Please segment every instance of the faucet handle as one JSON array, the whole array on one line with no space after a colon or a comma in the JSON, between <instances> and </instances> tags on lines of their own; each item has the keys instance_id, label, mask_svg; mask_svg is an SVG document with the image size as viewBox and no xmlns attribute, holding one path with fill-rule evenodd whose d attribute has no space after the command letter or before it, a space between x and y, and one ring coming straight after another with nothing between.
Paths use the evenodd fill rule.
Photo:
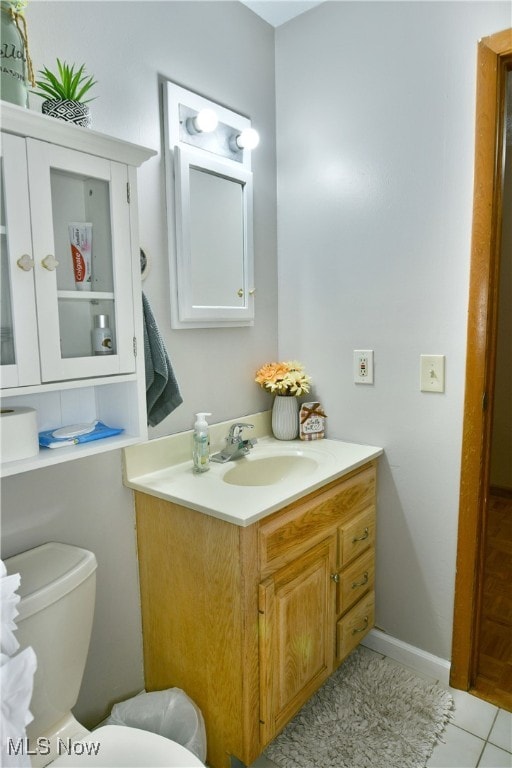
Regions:
<instances>
[{"instance_id":1,"label":"faucet handle","mask_svg":"<svg viewBox=\"0 0 512 768\"><path fill-rule=\"evenodd\" d=\"M229 439L232 441L236 441L240 439L242 432L243 428L251 429L255 428L253 424L245 423L236 423L230 426Z\"/></svg>"}]
</instances>

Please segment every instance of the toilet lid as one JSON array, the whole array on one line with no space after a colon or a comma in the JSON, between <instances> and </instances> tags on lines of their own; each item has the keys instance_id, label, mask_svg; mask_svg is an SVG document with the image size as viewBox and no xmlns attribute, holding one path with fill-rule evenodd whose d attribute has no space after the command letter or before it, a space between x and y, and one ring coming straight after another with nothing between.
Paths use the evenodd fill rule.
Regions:
<instances>
[{"instance_id":1,"label":"toilet lid","mask_svg":"<svg viewBox=\"0 0 512 768\"><path fill-rule=\"evenodd\" d=\"M51 763L51 768L79 768L83 766L94 766L98 768L141 768L145 766L153 768L204 768L204 764L191 752L177 743L162 736L144 730L123 726L109 725L97 729L89 734L86 738L69 745L62 745L60 756Z\"/></svg>"}]
</instances>

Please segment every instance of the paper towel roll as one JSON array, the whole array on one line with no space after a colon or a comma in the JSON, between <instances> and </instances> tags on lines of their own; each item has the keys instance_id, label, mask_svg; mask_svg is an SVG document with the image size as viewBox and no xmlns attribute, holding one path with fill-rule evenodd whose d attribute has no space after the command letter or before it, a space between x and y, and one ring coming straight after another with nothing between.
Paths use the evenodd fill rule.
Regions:
<instances>
[{"instance_id":1,"label":"paper towel roll","mask_svg":"<svg viewBox=\"0 0 512 768\"><path fill-rule=\"evenodd\" d=\"M12 461L27 458L37 455L39 451L37 421L37 414L35 409L28 407L3 407L0 411L0 434L1 462Z\"/></svg>"}]
</instances>

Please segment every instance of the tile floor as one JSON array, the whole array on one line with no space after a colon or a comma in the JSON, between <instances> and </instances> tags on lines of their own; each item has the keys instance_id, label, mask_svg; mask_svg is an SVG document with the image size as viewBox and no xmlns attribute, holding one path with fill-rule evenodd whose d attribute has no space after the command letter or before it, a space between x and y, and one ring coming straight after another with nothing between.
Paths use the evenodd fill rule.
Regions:
<instances>
[{"instance_id":1,"label":"tile floor","mask_svg":"<svg viewBox=\"0 0 512 768\"><path fill-rule=\"evenodd\" d=\"M455 706L453 717L443 733L443 742L438 742L427 764L427 768L512 768L512 714L465 692L448 687L453 697ZM254 762L250 768L276 768L275 763L262 756Z\"/></svg>"}]
</instances>

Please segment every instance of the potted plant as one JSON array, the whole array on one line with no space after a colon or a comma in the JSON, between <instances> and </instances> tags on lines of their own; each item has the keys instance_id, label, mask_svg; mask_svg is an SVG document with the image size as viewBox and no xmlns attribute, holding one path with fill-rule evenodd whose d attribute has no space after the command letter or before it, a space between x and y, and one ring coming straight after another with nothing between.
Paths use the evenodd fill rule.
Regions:
<instances>
[{"instance_id":1,"label":"potted plant","mask_svg":"<svg viewBox=\"0 0 512 768\"><path fill-rule=\"evenodd\" d=\"M36 79L37 90L32 92L45 99L42 105L42 113L82 126L89 127L91 123L90 111L88 105L92 98L84 99L96 82L92 76L87 76L85 72L85 65L83 64L77 68L74 64L70 66L65 62L61 62L57 57L57 71L53 72L46 67L38 72L40 79Z\"/></svg>"}]
</instances>

